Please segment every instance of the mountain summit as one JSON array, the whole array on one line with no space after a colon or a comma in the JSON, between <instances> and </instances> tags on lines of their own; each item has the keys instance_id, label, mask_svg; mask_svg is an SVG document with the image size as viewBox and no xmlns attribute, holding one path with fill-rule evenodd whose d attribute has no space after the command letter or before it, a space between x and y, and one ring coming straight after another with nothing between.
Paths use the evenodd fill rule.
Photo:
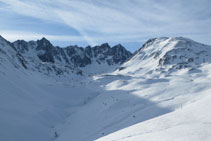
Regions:
<instances>
[{"instance_id":1,"label":"mountain summit","mask_svg":"<svg viewBox=\"0 0 211 141\"><path fill-rule=\"evenodd\" d=\"M199 66L204 63L211 62L211 46L206 45L199 43L187 38L181 37L170 38L164 37L160 37L162 38L154 38L149 40L134 54L132 58L122 65L120 69L119 68L120 72L130 72L132 73L143 70L146 72L150 73L158 71L164 72L168 72L169 73L179 69L186 68L190 69L191 70L195 69Z\"/></svg>"}]
</instances>

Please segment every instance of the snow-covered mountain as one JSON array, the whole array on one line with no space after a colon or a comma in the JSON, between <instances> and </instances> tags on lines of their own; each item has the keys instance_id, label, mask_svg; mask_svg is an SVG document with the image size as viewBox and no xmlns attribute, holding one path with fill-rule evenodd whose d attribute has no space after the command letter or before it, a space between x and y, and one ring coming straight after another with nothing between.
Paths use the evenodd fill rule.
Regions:
<instances>
[{"instance_id":1,"label":"snow-covered mountain","mask_svg":"<svg viewBox=\"0 0 211 141\"><path fill-rule=\"evenodd\" d=\"M211 51L210 46L205 45L183 37L178 37L172 38L163 37L159 38L156 38L148 40L134 55L132 58L119 68L119 72L124 73L136 73L136 74L141 72L146 73L161 72L166 73L164 72L170 73L175 71L176 70L186 68L190 70L188 71L195 71L201 64L206 63L210 63L211 61Z\"/></svg>"},{"instance_id":2,"label":"snow-covered mountain","mask_svg":"<svg viewBox=\"0 0 211 141\"><path fill-rule=\"evenodd\" d=\"M80 47L76 46L69 46L64 48L58 47L54 47L47 39L43 38L40 40L27 42L23 40L16 41L12 44L17 51L19 53L23 56L27 62L28 66L32 69L37 69L37 70L46 74L51 74L52 72L58 75L65 74L70 74L71 72L79 74L83 74L83 70L88 70L85 68L89 68L94 66L99 68L102 67L105 72L109 68L114 68L119 65L125 61L133 55L128 51L120 44L112 47L110 47L108 43L103 44L99 46L91 47L89 46L85 48ZM88 73L96 73L94 72L101 69L89 70ZM107 66L107 69L104 68Z\"/></svg>"},{"instance_id":3,"label":"snow-covered mountain","mask_svg":"<svg viewBox=\"0 0 211 141\"><path fill-rule=\"evenodd\" d=\"M1 36L0 37L0 55L1 53L0 60L0 64L3 65L11 65L12 63L13 67L18 68L22 67L27 68L26 63L26 61L23 56L19 53L18 52L15 47L13 47L11 43L7 41Z\"/></svg>"},{"instance_id":4,"label":"snow-covered mountain","mask_svg":"<svg viewBox=\"0 0 211 141\"><path fill-rule=\"evenodd\" d=\"M1 37L0 46L0 136L0 140L9 141L53 141L91 141L95 140L104 141L120 140L131 141L138 141L142 140L149 141L159 140L166 141L171 140L190 141L207 141L211 140L211 102L211 46L205 45L182 37L170 38L156 38L148 40L137 52L132 55L120 45L111 48L107 43L100 46L81 48L74 46L63 48L55 47L48 41L44 38L40 40L27 42L23 41L17 41L12 44ZM61 74L54 70L62 70ZM80 71L85 75L77 75Z\"/></svg>"}]
</instances>

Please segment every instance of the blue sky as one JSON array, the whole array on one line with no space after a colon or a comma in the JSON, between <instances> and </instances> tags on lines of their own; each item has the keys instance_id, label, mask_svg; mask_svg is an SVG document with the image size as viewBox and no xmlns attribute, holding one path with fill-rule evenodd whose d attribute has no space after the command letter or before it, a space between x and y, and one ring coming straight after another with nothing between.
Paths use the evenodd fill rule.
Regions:
<instances>
[{"instance_id":1,"label":"blue sky","mask_svg":"<svg viewBox=\"0 0 211 141\"><path fill-rule=\"evenodd\" d=\"M42 37L46 37L48 39L55 45L64 46L76 44L80 46L93 45L101 44L107 42L112 45L120 43L124 45L128 50L133 51L141 47L144 42L150 38L164 36L168 37L183 36L207 44L211 44L211 0L0 0L0 35L11 41L19 39L30 40L36 40Z\"/></svg>"}]
</instances>

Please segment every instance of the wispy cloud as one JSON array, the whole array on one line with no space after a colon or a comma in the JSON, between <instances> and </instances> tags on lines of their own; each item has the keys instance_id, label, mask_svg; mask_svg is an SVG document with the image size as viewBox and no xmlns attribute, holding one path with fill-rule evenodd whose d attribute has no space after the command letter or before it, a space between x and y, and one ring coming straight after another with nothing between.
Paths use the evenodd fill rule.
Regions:
<instances>
[{"instance_id":1,"label":"wispy cloud","mask_svg":"<svg viewBox=\"0 0 211 141\"><path fill-rule=\"evenodd\" d=\"M23 0L0 0L5 5L2 5L0 10L6 12L11 12L40 19L43 20L67 25L77 30L86 41L93 45L106 41L110 42L117 41L136 42L139 40L145 40L148 38L160 36L186 36L207 43L211 44L211 40L207 40L207 36L211 38L211 26L210 28L211 20L211 4L210 0L189 0L185 1L181 0L177 0L173 1L169 0L117 0L56 0L53 1L49 0L39 0L35 1ZM69 39L81 40L81 38L70 37ZM57 37L48 36L53 39L57 39ZM66 37L62 38L66 40Z\"/></svg>"},{"instance_id":2,"label":"wispy cloud","mask_svg":"<svg viewBox=\"0 0 211 141\"><path fill-rule=\"evenodd\" d=\"M40 34L32 32L16 31L8 31L6 30L2 31L0 30L1 35L5 38L11 41L15 41L19 39L29 40L33 40L42 39L40 38L44 37L50 40L57 41L78 41L83 42L81 41L86 41L83 37L79 36L63 35L54 35L44 34Z\"/></svg>"}]
</instances>

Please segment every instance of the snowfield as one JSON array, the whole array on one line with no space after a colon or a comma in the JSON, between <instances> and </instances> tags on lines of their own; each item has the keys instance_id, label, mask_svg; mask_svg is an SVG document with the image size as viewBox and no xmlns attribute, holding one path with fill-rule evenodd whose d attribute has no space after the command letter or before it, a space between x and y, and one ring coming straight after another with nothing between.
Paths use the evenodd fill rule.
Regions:
<instances>
[{"instance_id":1,"label":"snowfield","mask_svg":"<svg viewBox=\"0 0 211 141\"><path fill-rule=\"evenodd\" d=\"M62 128L58 128L58 132L61 132L61 136L56 140L61 141L76 140L80 141L89 140L111 141L115 140L130 140L128 141L141 140L185 140L207 140L207 141L211 139L211 114L210 109L211 105L210 102L211 82L210 78L211 76L210 65L207 64L202 67L200 73L193 73L189 74L186 70L182 70L168 77L146 76L138 77L134 76L106 75L94 76L94 80L93 83L99 83L95 86L100 86L99 90L101 90L100 94L94 100L83 107L76 113L72 115L67 119L67 123Z\"/></svg>"},{"instance_id":2,"label":"snowfield","mask_svg":"<svg viewBox=\"0 0 211 141\"><path fill-rule=\"evenodd\" d=\"M14 50L7 51L3 46L6 42L0 42L0 119L0 141L91 141L95 140L102 141L138 141L142 140L147 141L167 141L171 140L176 141L211 141L211 50L211 46L204 45L182 37L175 38L157 38L147 41L142 48L135 53L132 58L120 66L112 66L109 72L103 72L103 70L109 70L109 66L94 64L89 65L83 68L83 75L78 75L73 73L69 75L63 75L47 74L22 67L22 62L17 58ZM116 71L111 71L117 67Z\"/></svg>"},{"instance_id":3,"label":"snowfield","mask_svg":"<svg viewBox=\"0 0 211 141\"><path fill-rule=\"evenodd\" d=\"M161 107L165 109L169 109L170 112L157 117L151 118L147 120L123 129L114 133L108 135L97 140L106 141L108 140L117 141L121 140L126 141L138 141L142 140L151 141L155 141L159 140L166 141L170 140L181 141L199 141L204 140L208 141L211 140L211 115L210 108L211 92L210 69L211 65L205 65L202 69L202 73L189 74L183 73L185 74L173 75L165 79L169 80L169 82L163 82L157 78L154 82L150 80L153 83L149 84L146 83L147 80L141 82L144 88L139 88L132 93L134 95L141 98L143 97L153 102L159 107ZM139 114L140 112L143 109L139 109L140 111L132 114L136 115L137 120L146 115L145 113ZM138 83L140 84L140 80L135 79L132 83L134 83L130 87ZM149 110L146 112L153 112L155 111ZM159 80L161 84L156 84Z\"/></svg>"}]
</instances>

